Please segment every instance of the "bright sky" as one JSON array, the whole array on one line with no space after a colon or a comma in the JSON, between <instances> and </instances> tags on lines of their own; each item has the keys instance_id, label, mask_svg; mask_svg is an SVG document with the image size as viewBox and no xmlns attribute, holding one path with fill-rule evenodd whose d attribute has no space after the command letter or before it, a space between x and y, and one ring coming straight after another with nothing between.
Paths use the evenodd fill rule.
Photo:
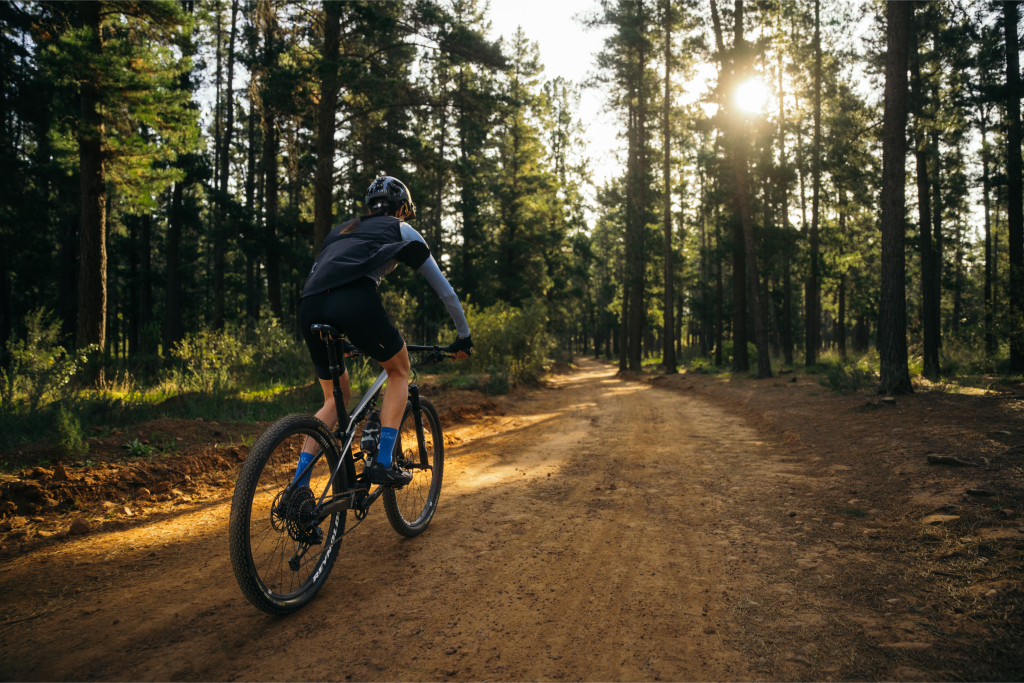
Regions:
<instances>
[{"instance_id":1,"label":"bright sky","mask_svg":"<svg viewBox=\"0 0 1024 683\"><path fill-rule=\"evenodd\" d=\"M594 55L602 49L605 30L586 31L573 17L598 8L598 0L491 0L490 19L492 23L492 39L501 36L510 39L520 24L529 39L538 43L541 60L545 67L544 76L550 78L561 76L578 84L594 71ZM585 89L582 94L580 118L585 122L589 156L594 182L600 186L606 179L619 173L620 165L614 155L621 142L617 136L618 128L611 113L603 113L604 94L596 89Z\"/></svg>"}]
</instances>

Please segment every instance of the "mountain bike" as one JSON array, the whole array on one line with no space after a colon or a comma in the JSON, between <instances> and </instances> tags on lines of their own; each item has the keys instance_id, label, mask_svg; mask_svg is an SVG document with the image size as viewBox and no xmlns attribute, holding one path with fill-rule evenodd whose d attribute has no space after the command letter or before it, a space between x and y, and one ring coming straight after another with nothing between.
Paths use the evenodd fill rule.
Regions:
<instances>
[{"instance_id":1,"label":"mountain bike","mask_svg":"<svg viewBox=\"0 0 1024 683\"><path fill-rule=\"evenodd\" d=\"M233 497L229 525L230 556L236 580L247 599L258 609L273 615L291 614L310 602L323 586L337 558L342 539L365 519L372 504L382 497L388 521L398 534L412 538L425 531L435 513L442 483L444 459L444 442L437 411L429 400L421 396L413 375L393 454L400 467L413 472L413 481L403 486L381 485L369 490L367 453L352 450L365 419L376 407L388 374L382 371L350 415L345 407L340 386L341 367L337 347L343 336L329 325L312 325L313 330L327 345L338 423L334 431L314 416L295 414L279 419L258 438L240 470ZM406 346L409 352L425 354L412 368L454 357L438 346ZM317 443L318 453L300 472L296 472L300 451L307 435ZM358 523L346 530L347 512L352 511Z\"/></svg>"}]
</instances>

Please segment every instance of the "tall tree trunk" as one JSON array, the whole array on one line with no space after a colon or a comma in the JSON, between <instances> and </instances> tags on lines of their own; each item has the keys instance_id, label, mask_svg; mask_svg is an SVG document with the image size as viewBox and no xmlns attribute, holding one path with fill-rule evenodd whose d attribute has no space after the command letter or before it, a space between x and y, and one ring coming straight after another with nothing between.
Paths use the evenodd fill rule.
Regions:
<instances>
[{"instance_id":1,"label":"tall tree trunk","mask_svg":"<svg viewBox=\"0 0 1024 683\"><path fill-rule=\"evenodd\" d=\"M277 225L279 198L278 163L277 159L279 140L276 118L276 107L271 104L272 95L269 82L276 70L278 50L274 43L276 20L272 3L268 0L264 0L264 80L262 91L262 108L264 197L264 242L268 301L273 315L279 320L283 319L280 272L280 246L277 233Z\"/></svg>"},{"instance_id":2,"label":"tall tree trunk","mask_svg":"<svg viewBox=\"0 0 1024 683\"><path fill-rule=\"evenodd\" d=\"M742 219L739 207L739 194L737 191L734 201L734 209L732 219L732 248L733 258L732 262L733 326L732 335L733 349L732 372L748 372L750 368L749 363L747 328L747 314L748 310L747 295L747 271Z\"/></svg>"},{"instance_id":3,"label":"tall tree trunk","mask_svg":"<svg viewBox=\"0 0 1024 683\"><path fill-rule=\"evenodd\" d=\"M715 298L715 339L714 362L716 366L722 366L724 362L723 357L724 327L723 257L724 252L721 233L720 216L716 214L716 252L715 265L716 269Z\"/></svg>"},{"instance_id":4,"label":"tall tree trunk","mask_svg":"<svg viewBox=\"0 0 1024 683\"><path fill-rule=\"evenodd\" d=\"M814 63L814 128L812 146L812 211L809 246L810 269L806 290L806 311L807 318L805 348L805 362L808 366L816 364L821 343L820 338L821 321L820 292L819 219L821 179L821 71L822 58L820 34L820 0L815 0Z\"/></svg>"},{"instance_id":5,"label":"tall tree trunk","mask_svg":"<svg viewBox=\"0 0 1024 683\"><path fill-rule=\"evenodd\" d=\"M631 293L629 331L629 368L639 373L641 366L643 333L645 326L644 290L646 265L645 242L646 204L646 126L648 98L643 86L648 56L644 47L647 30L644 0L639 0L635 5L637 13L637 33L640 39L636 55L635 86L637 90L634 109L634 161L632 179L633 208L632 215L632 225L633 235L631 260Z\"/></svg>"},{"instance_id":6,"label":"tall tree trunk","mask_svg":"<svg viewBox=\"0 0 1024 683\"><path fill-rule=\"evenodd\" d=\"M624 277L622 293L622 309L618 349L619 361L619 371L622 372L626 371L628 367L629 329L629 305L630 287L628 282Z\"/></svg>"},{"instance_id":7,"label":"tall tree trunk","mask_svg":"<svg viewBox=\"0 0 1024 683\"><path fill-rule=\"evenodd\" d=\"M139 353L148 354L155 352L152 343L153 339L150 327L153 320L153 304L152 249L152 218L150 212L146 210L141 219L139 246L139 305L138 316L140 333L139 344Z\"/></svg>"},{"instance_id":8,"label":"tall tree trunk","mask_svg":"<svg viewBox=\"0 0 1024 683\"><path fill-rule=\"evenodd\" d=\"M664 195L663 215L664 235L664 316L663 363L668 374L676 374L676 362L673 336L675 331L674 314L674 263L672 242L671 193L670 159L671 155L669 115L670 109L671 29L671 3L667 0L663 1L665 57L663 115L663 173Z\"/></svg>"},{"instance_id":9,"label":"tall tree trunk","mask_svg":"<svg viewBox=\"0 0 1024 683\"><path fill-rule=\"evenodd\" d=\"M1024 190L1022 186L1021 121L1020 105L1021 93L1018 36L1018 2L1005 2L1003 6L1007 73L1006 105L1008 122L1007 147L1008 205L1009 281L1010 359L1011 371L1015 373L1024 372Z\"/></svg>"},{"instance_id":10,"label":"tall tree trunk","mask_svg":"<svg viewBox=\"0 0 1024 683\"><path fill-rule=\"evenodd\" d=\"M881 207L882 252L878 342L880 361L879 394L894 394L913 393L907 362L905 273L905 168L907 108L907 73L913 5L908 2L888 2L887 7L887 42L883 126L883 161Z\"/></svg>"},{"instance_id":11,"label":"tall tree trunk","mask_svg":"<svg viewBox=\"0 0 1024 683\"><path fill-rule=\"evenodd\" d=\"M739 211L745 248L745 258L749 288L749 298L754 334L758 355L758 379L772 376L767 322L761 294L761 283L757 258L757 245L753 222L748 182L747 155L747 139L742 125L737 121L733 133L733 160L736 183L737 202ZM745 41L743 33L743 0L735 0L735 47L742 54L745 50ZM736 75L746 75L746 68L742 64Z\"/></svg>"},{"instance_id":12,"label":"tall tree trunk","mask_svg":"<svg viewBox=\"0 0 1024 683\"><path fill-rule=\"evenodd\" d=\"M962 280L963 266L963 250L962 219L958 216L955 222L955 247L954 264L955 268L954 275L954 299L952 329L954 333L958 333L960 329L960 325L962 314L962 294L963 284Z\"/></svg>"},{"instance_id":13,"label":"tall tree trunk","mask_svg":"<svg viewBox=\"0 0 1024 683\"><path fill-rule=\"evenodd\" d=\"M230 168L230 155L234 124L233 79L237 22L238 0L232 0L231 11L231 25L228 45L226 93L223 98L224 114L224 126L220 141L220 150L218 159L220 166L218 175L219 193L214 234L214 326L218 329L222 329L225 321L225 259L227 248L227 238L223 224L228 212L228 184Z\"/></svg>"},{"instance_id":14,"label":"tall tree trunk","mask_svg":"<svg viewBox=\"0 0 1024 683\"><path fill-rule=\"evenodd\" d=\"M129 269L127 298L129 303L125 307L125 316L128 322L127 343L130 357L134 359L138 358L140 334L139 316L140 312L139 259L140 254L139 243L139 217L133 216L127 220L129 231Z\"/></svg>"},{"instance_id":15,"label":"tall tree trunk","mask_svg":"<svg viewBox=\"0 0 1024 683\"><path fill-rule=\"evenodd\" d=\"M246 259L246 313L248 317L254 320L259 317L259 302L257 293L255 276L256 260L254 256L256 249L259 222L256 216L255 207L255 199L257 179L256 151L256 107L251 104L248 119L247 171L245 191L246 195L246 215L247 227L245 231L246 241L245 255ZM255 86L251 82L250 86L251 96L255 91Z\"/></svg>"},{"instance_id":16,"label":"tall tree trunk","mask_svg":"<svg viewBox=\"0 0 1024 683\"><path fill-rule=\"evenodd\" d=\"M930 313L934 319L935 333L936 357L942 345L941 336L941 308L943 253L943 241L941 225L942 220L943 200L941 192L941 175L942 167L938 132L934 130L930 134L931 140L930 151L933 163L932 172L930 176L932 187L932 232L931 277L932 303L933 309ZM933 92L933 99L938 102L939 94L937 88Z\"/></svg>"},{"instance_id":17,"label":"tall tree trunk","mask_svg":"<svg viewBox=\"0 0 1024 683\"><path fill-rule=\"evenodd\" d=\"M996 337L994 332L992 299L993 287L992 237L990 207L991 202L990 193L989 154L988 144L986 139L988 111L981 114L981 155L983 170L984 241L985 266L984 273L984 324L986 353L992 357L997 351Z\"/></svg>"},{"instance_id":18,"label":"tall tree trunk","mask_svg":"<svg viewBox=\"0 0 1024 683\"><path fill-rule=\"evenodd\" d=\"M847 353L846 340L847 336L846 325L846 272L840 270L838 288L838 308L836 324L836 333L838 348L841 357L845 358ZM846 229L846 199L844 190L840 189L839 196L839 225L840 239L839 254L841 258L844 252Z\"/></svg>"},{"instance_id":19,"label":"tall tree trunk","mask_svg":"<svg viewBox=\"0 0 1024 683\"><path fill-rule=\"evenodd\" d=\"M340 49L340 25L343 3L325 0L323 4L324 22L324 41L321 68L320 100L318 104L317 137L317 162L314 184L314 244L315 254L319 255L323 242L333 225L333 187L336 119L337 101L340 83L338 68L338 61Z\"/></svg>"},{"instance_id":20,"label":"tall tree trunk","mask_svg":"<svg viewBox=\"0 0 1024 683\"><path fill-rule=\"evenodd\" d=\"M779 113L779 148L780 160L779 187L781 194L781 207L783 234L782 268L783 272L783 307L781 319L781 340L785 364L791 366L793 362L791 279L791 228L789 220L789 199L787 170L788 166L785 145L785 112L784 99L782 50L778 50L778 91Z\"/></svg>"},{"instance_id":21,"label":"tall tree trunk","mask_svg":"<svg viewBox=\"0 0 1024 683\"><path fill-rule=\"evenodd\" d=\"M921 316L923 336L923 375L933 381L938 379L940 371L939 361L940 309L933 285L934 251L932 245L930 196L928 178L928 145L923 114L926 96L920 76L920 53L921 37L915 29L910 58L911 79L914 110L914 131L917 191L918 195L918 214L921 260L921 281L922 303Z\"/></svg>"},{"instance_id":22,"label":"tall tree trunk","mask_svg":"<svg viewBox=\"0 0 1024 683\"><path fill-rule=\"evenodd\" d=\"M182 282L180 250L182 227L183 181L173 183L167 233L166 264L165 309L163 340L163 351L165 355L169 353L174 343L183 338Z\"/></svg>"},{"instance_id":23,"label":"tall tree trunk","mask_svg":"<svg viewBox=\"0 0 1024 683\"><path fill-rule=\"evenodd\" d=\"M90 344L98 344L102 350L106 340L106 312L107 300L106 279L107 263L105 167L103 153L104 121L99 109L100 85L94 70L90 70L92 77L83 82L80 89L81 111L78 140L80 160L80 190L81 198L79 292L78 318L76 345L80 348ZM90 46L98 61L103 50L101 5L97 2L83 0L78 4L82 26L91 31Z\"/></svg>"}]
</instances>

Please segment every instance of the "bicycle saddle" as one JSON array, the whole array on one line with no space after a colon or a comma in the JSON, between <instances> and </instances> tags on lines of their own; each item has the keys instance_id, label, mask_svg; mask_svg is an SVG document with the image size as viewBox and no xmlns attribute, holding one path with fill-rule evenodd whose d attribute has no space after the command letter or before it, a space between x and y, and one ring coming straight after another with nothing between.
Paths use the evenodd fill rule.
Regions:
<instances>
[{"instance_id":1,"label":"bicycle saddle","mask_svg":"<svg viewBox=\"0 0 1024 683\"><path fill-rule=\"evenodd\" d=\"M328 324L311 324L311 330L314 335L317 335L326 340L337 341L343 340L343 334Z\"/></svg>"}]
</instances>

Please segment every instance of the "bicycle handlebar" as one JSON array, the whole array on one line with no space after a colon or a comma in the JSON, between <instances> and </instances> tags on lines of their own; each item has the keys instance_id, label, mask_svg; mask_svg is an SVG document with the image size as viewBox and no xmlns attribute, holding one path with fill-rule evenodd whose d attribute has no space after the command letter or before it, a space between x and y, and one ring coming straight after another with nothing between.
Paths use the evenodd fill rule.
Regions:
<instances>
[{"instance_id":1,"label":"bicycle handlebar","mask_svg":"<svg viewBox=\"0 0 1024 683\"><path fill-rule=\"evenodd\" d=\"M407 352L430 352L430 356L422 362L438 362L446 358L453 359L456 357L446 352L446 347L438 346L406 345ZM366 356L363 352L349 342L350 349L345 355L358 356Z\"/></svg>"}]
</instances>

